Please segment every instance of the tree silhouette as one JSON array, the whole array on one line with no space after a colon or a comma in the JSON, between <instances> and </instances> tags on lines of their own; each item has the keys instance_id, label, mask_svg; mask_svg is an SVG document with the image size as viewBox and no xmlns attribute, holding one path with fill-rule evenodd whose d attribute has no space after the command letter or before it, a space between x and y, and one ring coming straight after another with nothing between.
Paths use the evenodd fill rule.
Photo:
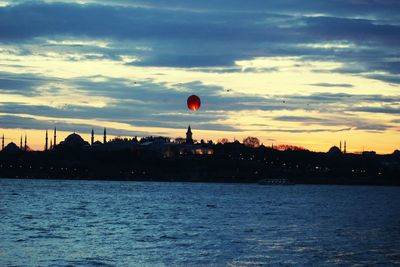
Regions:
<instances>
[{"instance_id":1,"label":"tree silhouette","mask_svg":"<svg viewBox=\"0 0 400 267\"><path fill-rule=\"evenodd\" d=\"M230 143L228 142L230 141L226 138L221 138L223 139L219 139L217 142L220 144Z\"/></svg>"},{"instance_id":2,"label":"tree silhouette","mask_svg":"<svg viewBox=\"0 0 400 267\"><path fill-rule=\"evenodd\" d=\"M290 150L299 151L303 151L307 150L306 148L299 146L285 144L282 144L274 146L275 149L282 151Z\"/></svg>"},{"instance_id":3,"label":"tree silhouette","mask_svg":"<svg viewBox=\"0 0 400 267\"><path fill-rule=\"evenodd\" d=\"M260 145L260 141L257 137L253 137L249 136L244 139L243 140L243 144L248 147L255 148L259 147Z\"/></svg>"}]
</instances>

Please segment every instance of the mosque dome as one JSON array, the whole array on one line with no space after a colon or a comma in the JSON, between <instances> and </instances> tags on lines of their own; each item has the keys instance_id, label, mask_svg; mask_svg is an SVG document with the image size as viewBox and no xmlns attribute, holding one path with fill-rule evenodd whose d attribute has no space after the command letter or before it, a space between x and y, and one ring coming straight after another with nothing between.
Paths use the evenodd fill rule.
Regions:
<instances>
[{"instance_id":1,"label":"mosque dome","mask_svg":"<svg viewBox=\"0 0 400 267\"><path fill-rule=\"evenodd\" d=\"M68 143L81 143L85 142L81 136L75 133L73 133L69 135L65 138L65 142Z\"/></svg>"},{"instance_id":2,"label":"mosque dome","mask_svg":"<svg viewBox=\"0 0 400 267\"><path fill-rule=\"evenodd\" d=\"M73 133L69 135L65 138L65 140L60 143L61 146L72 147L81 147L87 145L89 145L89 143L83 140L83 138L79 135L75 133Z\"/></svg>"},{"instance_id":3,"label":"mosque dome","mask_svg":"<svg viewBox=\"0 0 400 267\"><path fill-rule=\"evenodd\" d=\"M21 151L21 149L13 142L10 143L5 147L3 151L6 152L11 153L15 153Z\"/></svg>"},{"instance_id":4,"label":"mosque dome","mask_svg":"<svg viewBox=\"0 0 400 267\"><path fill-rule=\"evenodd\" d=\"M340 149L336 146L334 146L330 148L328 152L328 154L333 155L341 155L342 153Z\"/></svg>"}]
</instances>

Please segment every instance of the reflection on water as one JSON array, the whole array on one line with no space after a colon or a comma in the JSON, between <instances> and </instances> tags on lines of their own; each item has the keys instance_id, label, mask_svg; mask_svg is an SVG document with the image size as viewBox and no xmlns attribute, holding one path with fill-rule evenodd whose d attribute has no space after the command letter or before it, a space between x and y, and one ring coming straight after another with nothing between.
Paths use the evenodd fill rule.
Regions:
<instances>
[{"instance_id":1,"label":"reflection on water","mask_svg":"<svg viewBox=\"0 0 400 267\"><path fill-rule=\"evenodd\" d=\"M237 184L165 183L85 181L0 180L0 266L37 266L134 266L138 265L153 266L256 266L280 264L287 265L380 265L387 266L400 264L400 187L348 186L268 186Z\"/></svg>"}]
</instances>

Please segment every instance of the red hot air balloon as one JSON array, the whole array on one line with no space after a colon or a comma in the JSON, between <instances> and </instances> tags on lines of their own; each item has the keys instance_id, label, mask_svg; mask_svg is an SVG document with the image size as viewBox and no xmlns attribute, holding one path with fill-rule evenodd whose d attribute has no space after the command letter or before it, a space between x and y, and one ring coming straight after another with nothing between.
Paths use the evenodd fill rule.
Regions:
<instances>
[{"instance_id":1,"label":"red hot air balloon","mask_svg":"<svg viewBox=\"0 0 400 267\"><path fill-rule=\"evenodd\" d=\"M194 111L199 109L201 105L201 101L199 97L195 95L191 95L187 100L187 105L190 110L194 110Z\"/></svg>"}]
</instances>

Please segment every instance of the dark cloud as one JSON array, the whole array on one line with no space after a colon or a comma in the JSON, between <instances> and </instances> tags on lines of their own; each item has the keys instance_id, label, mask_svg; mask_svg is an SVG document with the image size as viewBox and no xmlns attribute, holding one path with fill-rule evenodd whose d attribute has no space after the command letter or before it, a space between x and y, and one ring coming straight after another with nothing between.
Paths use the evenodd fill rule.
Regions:
<instances>
[{"instance_id":1,"label":"dark cloud","mask_svg":"<svg viewBox=\"0 0 400 267\"><path fill-rule=\"evenodd\" d=\"M31 93L32 93L30 89L34 86L34 82L21 80L16 80L8 78L1 78L0 76L0 88L1 92L6 93L17 93L23 95L31 95Z\"/></svg>"},{"instance_id":2,"label":"dark cloud","mask_svg":"<svg viewBox=\"0 0 400 267\"><path fill-rule=\"evenodd\" d=\"M338 104L342 103L357 104L362 102L381 103L392 103L400 101L400 96L388 96L376 94L356 94L336 93L323 92L319 93L315 93L310 95L289 95L285 97L296 101L307 101L318 102L322 104L327 104L334 103Z\"/></svg>"},{"instance_id":3,"label":"dark cloud","mask_svg":"<svg viewBox=\"0 0 400 267\"><path fill-rule=\"evenodd\" d=\"M239 0L221 0L212 2L204 1L173 0L168 2L157 0L141 0L137 1L125 0L94 0L90 1L104 4L130 6L139 6L168 9L177 10L188 10L202 12L207 11L230 12L234 11L263 13L264 12L275 12L285 14L294 14L305 13L312 14L319 13L354 17L366 16L370 17L372 15L379 17L380 16L387 19L391 17L398 17L398 12L395 12L400 8L400 4L396 1L390 0L368 0L355 1L341 0L325 2L302 0L289 0L273 1L253 0L248 2L244 2ZM22 1L15 0L19 2L24 2L29 0Z\"/></svg>"},{"instance_id":4,"label":"dark cloud","mask_svg":"<svg viewBox=\"0 0 400 267\"><path fill-rule=\"evenodd\" d=\"M43 130L43 142L45 135L45 131L47 128L50 132L50 136L52 136L51 132L56 125L58 131L75 132L91 134L91 129L94 129L96 135L98 136L103 134L104 127L100 126L94 126L83 124L75 123L61 122L57 120L51 121L40 120L32 118L22 117L10 115L0 115L0 123L6 128L30 129ZM126 136L142 136L151 135L151 133L144 131L132 131L117 129L113 129L111 128L106 130L109 135ZM29 141L29 135L28 138Z\"/></svg>"},{"instance_id":5,"label":"dark cloud","mask_svg":"<svg viewBox=\"0 0 400 267\"><path fill-rule=\"evenodd\" d=\"M25 4L0 8L0 17L3 22L0 27L2 31L1 40L8 40L54 35L79 35L97 37L113 37L123 39L137 39L146 38L150 40L166 39L171 40L175 39L202 40L239 40L240 38L258 40L266 37L264 33L261 37L259 33L263 26L257 26L256 21L265 18L265 15L252 15L253 20L250 20L250 15L242 14L220 14L212 12L208 13L173 11L143 8L127 8L109 7L98 5L85 5L58 3L48 4L40 3L36 4ZM230 24L235 17L238 24ZM254 30L247 26L255 26ZM242 27L240 22L246 23ZM275 34L280 34L277 30Z\"/></svg>"},{"instance_id":6,"label":"dark cloud","mask_svg":"<svg viewBox=\"0 0 400 267\"><path fill-rule=\"evenodd\" d=\"M342 40L355 41L353 42L368 44L377 42L395 46L400 43L400 25L391 25L376 23L373 21L365 19L361 19L330 17L318 16L320 17L309 17L304 19L305 23L307 23L307 27L304 28L305 33L317 38L323 39L328 41L337 40Z\"/></svg>"},{"instance_id":7,"label":"dark cloud","mask_svg":"<svg viewBox=\"0 0 400 267\"><path fill-rule=\"evenodd\" d=\"M279 121L297 122L303 122L320 123L325 122L326 120L322 118L309 117L301 116L277 116L279 117L275 117L272 119Z\"/></svg>"},{"instance_id":8,"label":"dark cloud","mask_svg":"<svg viewBox=\"0 0 400 267\"><path fill-rule=\"evenodd\" d=\"M48 82L46 78L39 76L27 73L17 74L6 72L0 71L0 92L7 94L15 94L27 96L32 96L38 94L38 88Z\"/></svg>"},{"instance_id":9,"label":"dark cloud","mask_svg":"<svg viewBox=\"0 0 400 267\"><path fill-rule=\"evenodd\" d=\"M296 133L310 133L329 132L339 132L348 131L352 129L350 128L330 129L323 128L313 129L288 129L282 128L276 129L266 128L262 128L258 130L260 131L269 132L277 132Z\"/></svg>"},{"instance_id":10,"label":"dark cloud","mask_svg":"<svg viewBox=\"0 0 400 267\"><path fill-rule=\"evenodd\" d=\"M234 67L217 67L219 68L214 67L200 68L202 67L191 68L188 70L192 71L210 73L237 73L242 72L242 69L239 67L232 66Z\"/></svg>"},{"instance_id":11,"label":"dark cloud","mask_svg":"<svg viewBox=\"0 0 400 267\"><path fill-rule=\"evenodd\" d=\"M311 4L306 1L295 2L283 1L291 4L276 4L254 1L244 4L236 1L228 4L224 1L216 3L200 4L194 1L183 2L179 1L166 5L157 1L146 3L140 1L124 7L110 5L90 4L84 5L61 3L27 3L0 8L0 41L8 43L23 42L39 37L64 38L74 37L107 39L112 43L111 47L103 48L76 45L70 47L82 52L97 51L102 55L89 55L86 59L111 58L117 60L121 54L129 54L137 56L139 60L129 64L145 66L194 67L225 66L233 66L236 60L265 56L302 56L309 59L332 60L351 63L357 62L368 70L384 70L394 74L399 73L399 62L385 60L398 56L397 48L400 42L400 27L397 22L395 13L391 13L399 4L373 1L360 4L341 1L336 4ZM299 46L299 44L316 44L329 41L355 43L355 47L343 49L337 48L323 49L316 47ZM339 17L349 13L359 17L360 12L367 14L386 13L383 19L356 19L351 16L347 18ZM300 12L329 14L330 16L309 17L299 15ZM133 44L118 45L121 41L137 43L151 50L138 49ZM50 44L40 44L47 47L58 45ZM273 69L266 69L262 71L276 71ZM393 22L387 14L392 14ZM243 71L255 71L250 68Z\"/></svg>"},{"instance_id":12,"label":"dark cloud","mask_svg":"<svg viewBox=\"0 0 400 267\"><path fill-rule=\"evenodd\" d=\"M396 84L400 84L400 79L399 75L388 75L376 74L372 74L370 75L366 75L367 78L375 79L384 81L385 82Z\"/></svg>"},{"instance_id":13,"label":"dark cloud","mask_svg":"<svg viewBox=\"0 0 400 267\"><path fill-rule=\"evenodd\" d=\"M0 124L1 124L3 128L11 128L32 129L43 129L50 128L53 126L48 123L44 121L37 120L30 118L24 118L11 115L4 115L0 116Z\"/></svg>"},{"instance_id":14,"label":"dark cloud","mask_svg":"<svg viewBox=\"0 0 400 267\"><path fill-rule=\"evenodd\" d=\"M207 55L180 55L172 54L170 55L163 55L144 57L139 61L131 63L128 65L141 66L157 66L182 67L186 67L190 68L195 67L201 67L224 66L230 66L234 65L234 55L219 55L218 57Z\"/></svg>"},{"instance_id":15,"label":"dark cloud","mask_svg":"<svg viewBox=\"0 0 400 267\"><path fill-rule=\"evenodd\" d=\"M342 116L328 115L318 117L304 116L279 116L272 118L277 121L293 122L297 122L303 124L304 126L315 125L334 126L341 127L346 126L348 129L357 130L376 131L381 132L393 127L392 125L379 122L374 122L367 119L369 118L361 118L348 114L346 116Z\"/></svg>"},{"instance_id":16,"label":"dark cloud","mask_svg":"<svg viewBox=\"0 0 400 267\"><path fill-rule=\"evenodd\" d=\"M308 84L312 86L323 87L345 87L350 88L354 86L352 84L342 83L315 83L313 84Z\"/></svg>"},{"instance_id":17,"label":"dark cloud","mask_svg":"<svg viewBox=\"0 0 400 267\"><path fill-rule=\"evenodd\" d=\"M400 108L384 107L354 107L356 108L352 108L351 111L361 112L374 113L394 114L400 114Z\"/></svg>"}]
</instances>

